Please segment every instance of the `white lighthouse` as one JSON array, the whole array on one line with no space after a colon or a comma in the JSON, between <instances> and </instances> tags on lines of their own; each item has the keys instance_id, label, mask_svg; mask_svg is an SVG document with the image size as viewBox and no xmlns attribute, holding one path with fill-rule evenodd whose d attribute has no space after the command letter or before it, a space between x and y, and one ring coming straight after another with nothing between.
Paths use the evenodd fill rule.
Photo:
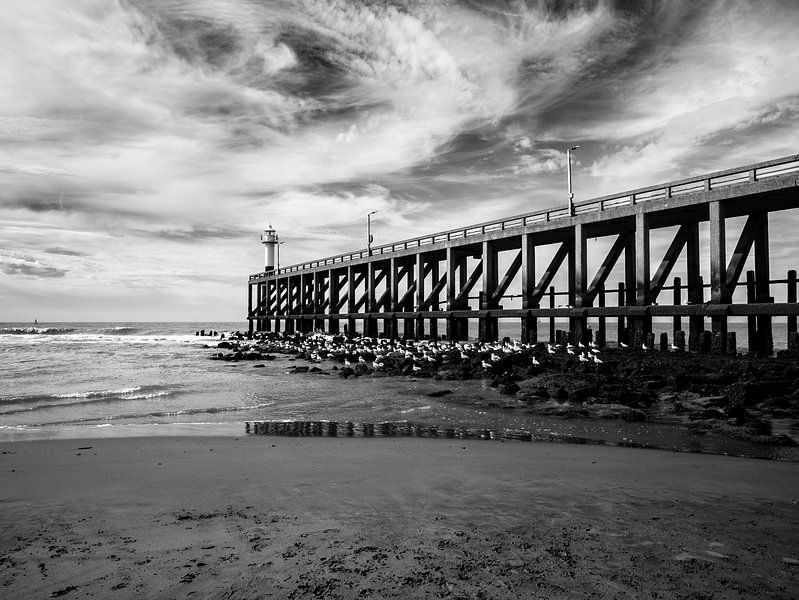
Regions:
<instances>
[{"instance_id":1,"label":"white lighthouse","mask_svg":"<svg viewBox=\"0 0 799 600\"><path fill-rule=\"evenodd\" d=\"M264 245L265 255L265 271L267 272L275 270L275 254L276 248L279 243L279 237L278 235L270 223L261 236L261 241Z\"/></svg>"}]
</instances>

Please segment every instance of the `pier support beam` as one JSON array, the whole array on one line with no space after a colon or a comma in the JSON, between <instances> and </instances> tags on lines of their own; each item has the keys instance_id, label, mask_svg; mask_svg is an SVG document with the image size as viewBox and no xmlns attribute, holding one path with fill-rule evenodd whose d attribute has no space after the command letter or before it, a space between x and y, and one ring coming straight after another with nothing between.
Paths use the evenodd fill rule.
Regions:
<instances>
[{"instance_id":1,"label":"pier support beam","mask_svg":"<svg viewBox=\"0 0 799 600\"><path fill-rule=\"evenodd\" d=\"M584 227L580 222L573 226L574 236L572 244L572 251L569 258L569 305L579 308L591 305L587 292L588 283L587 242ZM578 317L572 316L569 320L569 328L574 338L572 342L587 344L588 340L587 318L583 316Z\"/></svg>"},{"instance_id":2,"label":"pier support beam","mask_svg":"<svg viewBox=\"0 0 799 600\"><path fill-rule=\"evenodd\" d=\"M523 234L521 241L521 255L522 259L521 272L521 282L522 308L528 310L538 308L539 304L534 299L536 284L535 261L535 246L532 234ZM528 312L521 320L521 342L533 344L538 342L537 318Z\"/></svg>"},{"instance_id":3,"label":"pier support beam","mask_svg":"<svg viewBox=\"0 0 799 600\"><path fill-rule=\"evenodd\" d=\"M468 300L458 302L459 292L463 290L467 282L467 256L450 247L446 251L446 263L447 281L446 288L447 302L446 307L448 311L468 309ZM452 341L460 341L468 339L468 318L456 317L450 315L447 319L446 326L446 334L448 339Z\"/></svg>"},{"instance_id":4,"label":"pier support beam","mask_svg":"<svg viewBox=\"0 0 799 600\"><path fill-rule=\"evenodd\" d=\"M650 305L650 239L649 216L642 210L637 210L635 217L635 229L632 246L634 247L633 258L628 264L627 280L632 278L631 272L634 264L634 290L628 290L628 297L634 294L634 305L641 307ZM647 313L628 318L628 334L630 338L630 344L635 348L641 348L652 329L651 315Z\"/></svg>"},{"instance_id":5,"label":"pier support beam","mask_svg":"<svg viewBox=\"0 0 799 600\"><path fill-rule=\"evenodd\" d=\"M773 303L774 299L770 293L770 269L768 252L769 246L768 215L764 213L762 223L754 240L755 262L755 275L756 301L762 303ZM768 314L757 315L758 341L758 353L763 356L770 356L773 352L772 316Z\"/></svg>"},{"instance_id":6,"label":"pier support beam","mask_svg":"<svg viewBox=\"0 0 799 600\"><path fill-rule=\"evenodd\" d=\"M726 250L726 226L724 206L719 202L710 202L709 207L710 253L711 304L719 304L728 302ZM712 334L714 342L713 347L714 352L724 354L726 350L727 328L727 314L715 311L711 319Z\"/></svg>"},{"instance_id":7,"label":"pier support beam","mask_svg":"<svg viewBox=\"0 0 799 600\"><path fill-rule=\"evenodd\" d=\"M480 311L487 311L501 307L494 302L493 298L498 282L498 253L491 242L485 240L482 244L482 290L480 294ZM479 340L484 341L496 341L498 337L498 318L486 312L479 320Z\"/></svg>"}]
</instances>

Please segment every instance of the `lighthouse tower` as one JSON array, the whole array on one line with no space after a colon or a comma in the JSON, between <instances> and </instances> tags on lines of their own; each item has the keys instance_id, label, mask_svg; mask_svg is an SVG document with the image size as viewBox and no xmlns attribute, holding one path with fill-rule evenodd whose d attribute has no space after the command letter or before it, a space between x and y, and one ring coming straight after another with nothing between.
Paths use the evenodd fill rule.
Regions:
<instances>
[{"instance_id":1,"label":"lighthouse tower","mask_svg":"<svg viewBox=\"0 0 799 600\"><path fill-rule=\"evenodd\" d=\"M270 223L261 236L261 241L264 245L265 253L265 271L267 272L275 270L275 251L280 238Z\"/></svg>"}]
</instances>

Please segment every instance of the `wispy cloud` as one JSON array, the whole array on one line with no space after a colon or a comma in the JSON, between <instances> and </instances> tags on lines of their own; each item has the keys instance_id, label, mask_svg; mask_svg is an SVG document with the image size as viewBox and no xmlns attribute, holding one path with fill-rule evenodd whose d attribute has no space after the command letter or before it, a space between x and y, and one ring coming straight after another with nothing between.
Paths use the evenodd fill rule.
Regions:
<instances>
[{"instance_id":1,"label":"wispy cloud","mask_svg":"<svg viewBox=\"0 0 799 600\"><path fill-rule=\"evenodd\" d=\"M7 275L40 278L57 278L64 277L67 271L62 269L57 268L41 262L33 257L25 255L0 255L0 271Z\"/></svg>"}]
</instances>

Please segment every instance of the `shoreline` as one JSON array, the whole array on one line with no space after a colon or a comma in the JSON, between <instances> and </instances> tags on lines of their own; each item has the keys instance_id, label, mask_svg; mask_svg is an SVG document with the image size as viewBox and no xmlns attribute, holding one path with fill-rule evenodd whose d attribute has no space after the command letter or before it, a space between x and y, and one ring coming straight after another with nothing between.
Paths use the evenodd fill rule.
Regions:
<instances>
[{"instance_id":1,"label":"shoreline","mask_svg":"<svg viewBox=\"0 0 799 600\"><path fill-rule=\"evenodd\" d=\"M0 443L0 531L0 589L13 597L189 597L364 597L539 598L610 597L694 597L698 594L736 598L795 598L799 559L799 479L795 463L660 451L638 452L633 460L625 448L563 444L480 443L469 440L240 437L172 437L37 441Z\"/></svg>"},{"instance_id":2,"label":"shoreline","mask_svg":"<svg viewBox=\"0 0 799 600\"><path fill-rule=\"evenodd\" d=\"M175 437L200 438L216 438L263 437L275 439L323 437L345 440L379 438L406 438L410 444L417 440L427 439L437 442L460 440L478 443L545 444L624 448L631 450L647 450L794 463L799 463L799 453L796 448L753 444L719 437L710 440L705 437L685 439L682 446L674 445L676 441L673 437L666 440L659 439L650 431L649 435L639 433L640 438L626 438L594 437L551 431L546 427L537 431L518 429L469 428L408 421L384 421L368 423L327 420L297 420L286 419L267 421L102 424L98 425L68 425L14 428L0 436L0 444L19 444L38 441L103 440L147 438L159 439ZM549 419L558 425L585 423L594 425L597 419L574 419L555 417ZM650 421L649 426L675 428L675 424ZM335 432L331 435L330 424L335 424Z\"/></svg>"}]
</instances>

